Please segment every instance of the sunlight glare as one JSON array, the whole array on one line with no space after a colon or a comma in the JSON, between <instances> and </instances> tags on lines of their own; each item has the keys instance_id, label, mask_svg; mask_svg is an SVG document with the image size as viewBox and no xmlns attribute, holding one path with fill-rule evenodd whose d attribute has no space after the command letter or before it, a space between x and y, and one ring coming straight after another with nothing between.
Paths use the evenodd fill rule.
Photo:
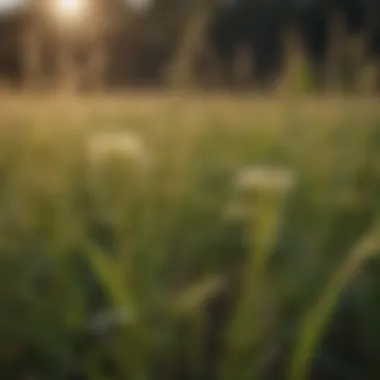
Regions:
<instances>
[{"instance_id":1,"label":"sunlight glare","mask_svg":"<svg viewBox=\"0 0 380 380\"><path fill-rule=\"evenodd\" d=\"M70 19L74 19L81 18L86 11L88 0L56 0L56 10L58 14L61 18Z\"/></svg>"}]
</instances>

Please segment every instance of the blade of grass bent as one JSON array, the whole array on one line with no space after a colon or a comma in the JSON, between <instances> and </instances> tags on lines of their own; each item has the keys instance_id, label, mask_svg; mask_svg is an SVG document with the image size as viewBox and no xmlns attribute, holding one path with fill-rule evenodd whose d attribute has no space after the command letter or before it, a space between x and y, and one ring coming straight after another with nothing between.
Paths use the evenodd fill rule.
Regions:
<instances>
[{"instance_id":1,"label":"blade of grass bent","mask_svg":"<svg viewBox=\"0 0 380 380\"><path fill-rule=\"evenodd\" d=\"M317 347L323 335L325 329L331 317L338 302L340 296L355 275L364 265L367 261L373 257L380 244L380 224L376 224L362 240L355 246L347 259L338 269L332 277L325 288L316 304L305 317L297 340L295 346L294 353L288 375L288 380L301 380L306 379L310 370L310 366Z\"/></svg>"}]
</instances>

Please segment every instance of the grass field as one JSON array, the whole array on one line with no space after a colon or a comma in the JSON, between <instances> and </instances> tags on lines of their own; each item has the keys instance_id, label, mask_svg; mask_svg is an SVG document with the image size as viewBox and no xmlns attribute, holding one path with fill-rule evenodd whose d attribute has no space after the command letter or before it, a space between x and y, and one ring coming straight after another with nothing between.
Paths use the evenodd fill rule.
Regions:
<instances>
[{"instance_id":1,"label":"grass field","mask_svg":"<svg viewBox=\"0 0 380 380\"><path fill-rule=\"evenodd\" d=\"M377 98L328 98L281 99L223 96L186 96L137 94L87 98L1 96L0 148L0 377L6 379L116 379L146 380L173 379L237 380L378 379L377 357L380 347L379 268L375 258L379 252L380 160L380 109Z\"/></svg>"}]
</instances>

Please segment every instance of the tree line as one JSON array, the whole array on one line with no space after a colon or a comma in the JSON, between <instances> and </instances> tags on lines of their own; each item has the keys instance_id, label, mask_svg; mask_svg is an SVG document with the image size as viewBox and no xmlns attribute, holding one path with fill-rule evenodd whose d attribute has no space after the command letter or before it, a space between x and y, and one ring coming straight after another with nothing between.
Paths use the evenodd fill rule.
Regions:
<instances>
[{"instance_id":1,"label":"tree line","mask_svg":"<svg viewBox=\"0 0 380 380\"><path fill-rule=\"evenodd\" d=\"M100 54L90 55L102 51L103 67L87 78L87 83L95 81L96 76L102 76L102 86L108 87L145 86L166 86L212 88L270 88L289 81L299 87L311 88L336 87L350 87L350 83L357 83L359 77L377 87L378 59L380 51L380 3L375 0L234 0L199 0L195 1L157 0L144 11L137 11L122 4L122 0L108 0L101 15L113 28L91 40L87 40L78 33L72 44L73 63L78 65L86 59L93 63L95 55L99 61ZM24 11L0 17L0 77L15 84L25 85L25 44L20 43L25 35L32 35L25 26L33 24L32 16ZM40 68L45 78L55 78L58 74L54 67L58 57L64 62L64 46L55 34L39 21L33 20L40 30L40 56L44 58ZM82 80L81 86L86 88L86 81Z\"/></svg>"}]
</instances>

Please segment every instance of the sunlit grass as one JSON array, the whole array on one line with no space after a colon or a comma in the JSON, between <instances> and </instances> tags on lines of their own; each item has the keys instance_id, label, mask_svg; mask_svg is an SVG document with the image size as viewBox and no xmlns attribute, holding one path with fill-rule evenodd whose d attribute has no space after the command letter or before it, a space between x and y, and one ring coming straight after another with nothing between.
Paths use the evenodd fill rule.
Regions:
<instances>
[{"instance_id":1,"label":"sunlit grass","mask_svg":"<svg viewBox=\"0 0 380 380\"><path fill-rule=\"evenodd\" d=\"M331 312L341 306L343 292L370 256L355 249L361 240L366 242L366 233L378 216L379 175L378 162L380 112L375 99L302 99L296 100L217 97L116 96L107 98L77 99L54 98L48 99L7 98L9 109L2 114L0 124L0 304L4 314L0 327L0 366L4 377L16 378L14 367L26 367L29 374L42 378L70 379L79 370L91 379L179 379L184 373L193 379L262 379L286 357L287 363L278 375L272 375L271 379L285 378L289 366L288 380L306 380L318 363L318 348L330 324L346 323ZM213 311L216 298L222 303L222 311Z\"/></svg>"}]
</instances>

